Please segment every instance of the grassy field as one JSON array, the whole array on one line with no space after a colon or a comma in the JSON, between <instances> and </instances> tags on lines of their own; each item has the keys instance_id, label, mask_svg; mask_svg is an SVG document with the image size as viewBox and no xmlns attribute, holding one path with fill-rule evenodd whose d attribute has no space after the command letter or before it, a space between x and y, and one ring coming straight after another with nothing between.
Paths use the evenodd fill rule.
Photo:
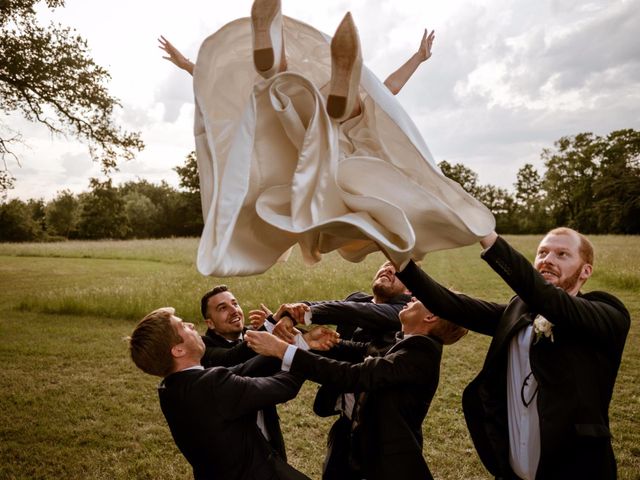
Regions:
<instances>
[{"instance_id":1,"label":"grassy field","mask_svg":"<svg viewBox=\"0 0 640 480\"><path fill-rule=\"evenodd\" d=\"M263 302L272 307L286 301L342 298L354 290L368 290L372 274L384 258L376 254L359 264L349 264L333 254L311 267L303 265L298 255L261 276L220 280L199 276L194 265L196 239L110 242L67 242L60 244L0 244L0 360L3 368L0 377L0 479L70 478L93 479L190 479L190 468L174 445L159 408L156 390L158 380L137 371L127 356L126 337L138 319L153 308L170 305L176 307L178 315L195 322L201 331L205 330L197 312L200 295L215 284L227 282L247 312ZM620 479L640 480L640 384L637 377L640 364L640 330L636 321L640 315L640 237L593 237L597 253L595 273L586 290L604 289L618 296L631 311L632 322L610 412ZM426 457L437 479L488 479L471 444L461 412L460 397L464 387L480 369L489 339L472 333L456 345L445 348L440 385L424 427ZM314 417L311 406L317 386L307 381L299 397L279 408L291 463L315 479L319 478L327 431L333 420ZM422 266L446 285L482 298L504 302L512 295L499 278L479 258L479 246L432 254ZM516 247L532 258L538 237L509 237Z\"/></svg>"}]
</instances>

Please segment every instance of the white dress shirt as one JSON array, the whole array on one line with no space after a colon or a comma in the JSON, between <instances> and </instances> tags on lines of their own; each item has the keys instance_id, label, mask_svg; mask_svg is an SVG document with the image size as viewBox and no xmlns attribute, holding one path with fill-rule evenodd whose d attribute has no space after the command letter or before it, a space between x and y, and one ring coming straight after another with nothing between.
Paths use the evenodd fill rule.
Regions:
<instances>
[{"instance_id":1,"label":"white dress shirt","mask_svg":"<svg viewBox=\"0 0 640 480\"><path fill-rule=\"evenodd\" d=\"M535 478L540 456L540 433L539 418L537 408L537 394L538 384L532 372L529 359L533 330L533 325L529 326L519 331L510 344L509 351L507 377L507 396L509 439L509 460L514 473L524 480L534 480Z\"/></svg>"}]
</instances>

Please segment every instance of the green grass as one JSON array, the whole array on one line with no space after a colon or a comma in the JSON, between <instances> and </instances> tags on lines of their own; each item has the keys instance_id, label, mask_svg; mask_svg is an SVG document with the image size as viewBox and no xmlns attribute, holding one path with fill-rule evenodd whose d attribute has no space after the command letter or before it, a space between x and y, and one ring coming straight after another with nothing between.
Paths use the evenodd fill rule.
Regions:
<instances>
[{"instance_id":1,"label":"green grass","mask_svg":"<svg viewBox=\"0 0 640 480\"><path fill-rule=\"evenodd\" d=\"M305 266L296 253L288 263L279 264L261 276L225 279L206 278L199 275L194 266L197 239L172 239L162 240L111 242L66 242L58 244L0 244L0 358L3 368L0 378L0 479L68 478L113 479L190 479L190 468L173 443L157 403L157 379L138 372L128 358L124 336L130 333L136 321L153 308L165 305L176 306L179 315L205 329L197 314L200 295L217 283L228 283L247 311L263 302L273 308L286 301L341 298L354 290L368 290L371 276L383 258L376 254L359 264L350 264L331 254L314 266ZM632 327L628 338L610 412L620 479L638 480L640 468L640 389L637 372L640 365L640 330L635 323L640 313L640 237L594 236L597 254L595 272L588 289L605 289L621 298L632 313ZM440 384L424 426L425 440L424 454L438 479L489 479L471 444L461 411L460 398L463 388L480 369L490 339L471 333L461 342L445 349ZM310 409L317 386L307 381L298 398L279 408L291 463L313 478L319 478L327 431L333 420L315 417ZM513 294L479 258L478 245L429 255L422 266L445 284L482 298L505 301ZM510 237L514 245L531 258L539 237Z\"/></svg>"}]
</instances>

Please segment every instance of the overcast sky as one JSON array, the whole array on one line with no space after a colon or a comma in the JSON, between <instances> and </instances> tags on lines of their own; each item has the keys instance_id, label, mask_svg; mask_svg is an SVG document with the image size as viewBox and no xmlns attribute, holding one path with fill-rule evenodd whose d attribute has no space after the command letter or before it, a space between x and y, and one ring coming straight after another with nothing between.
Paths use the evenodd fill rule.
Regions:
<instances>
[{"instance_id":1,"label":"overcast sky","mask_svg":"<svg viewBox=\"0 0 640 480\"><path fill-rule=\"evenodd\" d=\"M615 129L640 127L640 0L488 0L484 1L366 0L282 0L284 13L308 23L331 35L346 11L351 11L359 29L365 62L382 80L417 49L424 27L437 30L432 58L418 70L398 98L420 129L436 160L464 164L478 173L481 183L511 188L521 165L532 162L542 172L541 151L560 137L588 131L603 135ZM251 0L193 0L175 1L153 0L67 0L65 8L42 12L42 18L73 27L88 41L94 60L111 72L110 92L121 100L123 107L117 113L118 120L126 129L140 131L147 147L131 162L121 164L116 183L140 178L177 186L178 178L172 168L183 163L185 157L194 147L192 134L193 104L191 77L161 58L156 39L162 33L189 57L195 59L202 40L226 23L250 13ZM52 198L63 188L78 192L88 189L88 178L100 175L99 166L90 161L86 147L72 139L53 137L43 128L12 116L9 123L22 133L27 145L18 149L23 168L8 164L17 181L8 198Z\"/></svg>"}]
</instances>

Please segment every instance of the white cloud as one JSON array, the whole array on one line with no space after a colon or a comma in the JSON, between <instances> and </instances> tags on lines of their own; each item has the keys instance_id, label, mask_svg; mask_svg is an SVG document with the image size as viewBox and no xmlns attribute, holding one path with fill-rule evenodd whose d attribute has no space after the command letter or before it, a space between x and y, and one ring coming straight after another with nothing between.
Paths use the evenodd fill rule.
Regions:
<instances>
[{"instance_id":1,"label":"white cloud","mask_svg":"<svg viewBox=\"0 0 640 480\"><path fill-rule=\"evenodd\" d=\"M416 51L424 27L437 30L433 57L419 69L398 97L418 126L436 158L463 163L478 172L481 182L509 187L515 182L517 169L527 162L542 166L538 155L562 136L588 131L602 135L619 128L640 128L640 43L636 39L640 26L640 0L537 0L486 0L435 3L418 0L327 0L321 4L283 0L283 12L331 34L348 9L358 24L365 61L378 76L384 78ZM124 105L116 114L123 127L140 131L147 147L134 161L122 165L115 182L143 178L156 182L164 179L177 186L177 176L173 170L193 148L192 128L193 96L190 77L163 59L156 40L162 33L193 60L203 39L232 18L249 15L251 1L219 2L200 0L180 3L166 0L123 1L67 0L66 6L46 16L75 27L88 41L96 62L108 68L112 76L111 91ZM24 168L11 168L18 180L11 197L52 196L62 188L87 189L89 175L99 175L99 167L89 161L86 148L71 139L52 138L43 128L20 122L20 128L31 149L23 149Z\"/></svg>"}]
</instances>

